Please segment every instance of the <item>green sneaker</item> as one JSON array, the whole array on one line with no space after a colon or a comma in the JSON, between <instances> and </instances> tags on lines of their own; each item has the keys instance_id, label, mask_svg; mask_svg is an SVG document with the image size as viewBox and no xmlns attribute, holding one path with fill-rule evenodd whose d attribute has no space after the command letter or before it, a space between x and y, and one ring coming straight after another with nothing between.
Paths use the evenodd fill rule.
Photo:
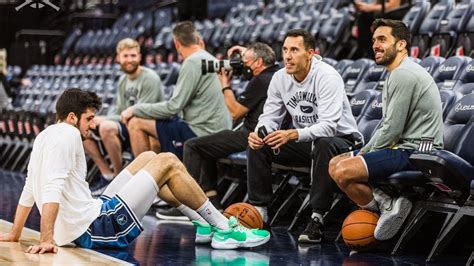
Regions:
<instances>
[{"instance_id":1,"label":"green sneaker","mask_svg":"<svg viewBox=\"0 0 474 266\"><path fill-rule=\"evenodd\" d=\"M221 230L216 228L213 236L211 246L216 249L235 249L241 247L254 247L262 245L266 243L270 238L270 234L267 230L253 229L249 229L241 225L236 218L232 216L228 220L229 229L225 230Z\"/></svg>"},{"instance_id":2,"label":"green sneaker","mask_svg":"<svg viewBox=\"0 0 474 266\"><path fill-rule=\"evenodd\" d=\"M191 221L196 228L196 234L195 243L200 244L202 244L211 243L213 235L215 230L214 227L207 223L203 223L199 221L195 220Z\"/></svg>"}]
</instances>

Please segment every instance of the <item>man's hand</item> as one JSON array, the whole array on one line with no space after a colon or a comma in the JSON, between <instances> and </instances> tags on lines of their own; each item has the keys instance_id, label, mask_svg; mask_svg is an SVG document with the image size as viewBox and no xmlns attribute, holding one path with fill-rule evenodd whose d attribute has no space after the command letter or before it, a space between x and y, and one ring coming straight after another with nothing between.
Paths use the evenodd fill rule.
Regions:
<instances>
[{"instance_id":1,"label":"man's hand","mask_svg":"<svg viewBox=\"0 0 474 266\"><path fill-rule=\"evenodd\" d=\"M298 139L298 134L296 130L295 129L291 129L289 130L278 130L271 133L266 136L263 140L263 142L271 147L271 149L278 149L289 141L291 140Z\"/></svg>"},{"instance_id":2,"label":"man's hand","mask_svg":"<svg viewBox=\"0 0 474 266\"><path fill-rule=\"evenodd\" d=\"M247 48L245 47L236 45L236 46L231 47L227 52L228 57L230 57L235 50L239 51L242 56L246 52Z\"/></svg>"},{"instance_id":3,"label":"man's hand","mask_svg":"<svg viewBox=\"0 0 474 266\"><path fill-rule=\"evenodd\" d=\"M232 75L232 71L227 71L223 68L222 68L221 67L220 72L217 73L218 75L219 80L221 84L221 88L229 87L231 84Z\"/></svg>"},{"instance_id":4,"label":"man's hand","mask_svg":"<svg viewBox=\"0 0 474 266\"><path fill-rule=\"evenodd\" d=\"M11 232L9 233L0 233L0 242L18 242L19 238L20 237L18 237L12 233Z\"/></svg>"},{"instance_id":5,"label":"man's hand","mask_svg":"<svg viewBox=\"0 0 474 266\"><path fill-rule=\"evenodd\" d=\"M133 106L131 106L129 107L123 111L122 111L121 115L120 120L123 124L128 125L128 121L134 116L134 111Z\"/></svg>"},{"instance_id":6,"label":"man's hand","mask_svg":"<svg viewBox=\"0 0 474 266\"><path fill-rule=\"evenodd\" d=\"M58 251L58 247L55 245L51 243L41 243L38 245L29 246L27 250L25 251L26 253L35 254L40 253L38 254L49 253L57 253Z\"/></svg>"},{"instance_id":7,"label":"man's hand","mask_svg":"<svg viewBox=\"0 0 474 266\"><path fill-rule=\"evenodd\" d=\"M261 149L264 145L264 144L263 140L259 137L258 136L255 132L251 132L248 137L248 143L249 147L255 150Z\"/></svg>"},{"instance_id":8,"label":"man's hand","mask_svg":"<svg viewBox=\"0 0 474 266\"><path fill-rule=\"evenodd\" d=\"M374 12L373 7L373 6L364 2L356 1L355 3L354 1L355 7L356 9L361 12L368 13Z\"/></svg>"}]
</instances>

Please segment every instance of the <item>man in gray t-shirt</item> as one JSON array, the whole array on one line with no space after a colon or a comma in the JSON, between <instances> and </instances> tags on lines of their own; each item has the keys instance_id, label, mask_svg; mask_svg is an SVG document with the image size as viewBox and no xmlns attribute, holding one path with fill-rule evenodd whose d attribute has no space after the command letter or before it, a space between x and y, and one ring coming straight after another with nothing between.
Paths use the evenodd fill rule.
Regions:
<instances>
[{"instance_id":1,"label":"man in gray t-shirt","mask_svg":"<svg viewBox=\"0 0 474 266\"><path fill-rule=\"evenodd\" d=\"M122 112L121 121L126 124L129 131L132 149L135 157L151 148L149 138L153 137L159 141L162 152L171 152L181 158L183 153L183 145L186 140L198 136L203 136L218 132L225 129L230 129L232 121L222 94L219 81L215 73L202 74L201 69L202 60L215 60L217 59L204 50L204 45L192 22L179 22L173 31L175 47L184 60L180 69L176 86L170 99L166 101L155 103L138 103Z\"/></svg>"},{"instance_id":2,"label":"man in gray t-shirt","mask_svg":"<svg viewBox=\"0 0 474 266\"><path fill-rule=\"evenodd\" d=\"M390 239L397 233L408 216L412 206L411 202L403 197L391 198L379 189L374 189L368 184L378 180L382 180L396 172L414 169L408 158L413 151L419 147L422 138L431 139L435 149L443 148L443 128L441 102L439 93L435 81L425 69L408 58L408 53L410 45L410 33L404 22L392 20L379 19L374 22L373 47L377 64L386 66L389 73L382 92L383 98L382 107L383 119L370 141L357 153L348 153L335 157L330 161L329 170L330 175L346 195L363 209L380 213L380 218L375 229L374 237L381 241Z\"/></svg>"},{"instance_id":3,"label":"man in gray t-shirt","mask_svg":"<svg viewBox=\"0 0 474 266\"><path fill-rule=\"evenodd\" d=\"M104 179L109 181L115 177L122 169L122 151L130 146L128 132L126 126L119 122L120 117L120 113L128 107L138 103L154 103L164 100L164 95L160 78L153 70L140 65L141 57L139 43L132 39L127 38L120 41L117 46L117 61L120 65L124 73L119 80L114 114L104 117L97 117L94 119L97 126L103 144L103 148L107 153L112 165L112 170L99 150L97 142L92 139L87 139L83 142L85 150L94 161L98 167L101 174ZM91 186L93 194L100 194L105 188L106 183L105 181Z\"/></svg>"}]
</instances>

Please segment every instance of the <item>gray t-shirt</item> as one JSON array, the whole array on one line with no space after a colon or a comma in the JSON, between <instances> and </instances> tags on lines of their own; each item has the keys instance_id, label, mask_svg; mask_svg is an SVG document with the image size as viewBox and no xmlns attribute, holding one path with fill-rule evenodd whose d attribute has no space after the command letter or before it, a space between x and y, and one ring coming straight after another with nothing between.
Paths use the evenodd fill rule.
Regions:
<instances>
[{"instance_id":1,"label":"gray t-shirt","mask_svg":"<svg viewBox=\"0 0 474 266\"><path fill-rule=\"evenodd\" d=\"M383 98L382 102L383 120L376 131L374 135L366 146L362 148L362 152L368 152L388 148L417 149L422 137L434 138L433 147L436 149L443 149L443 126L441 100L437 85L429 73L422 67L408 58L404 58L400 66L391 71L384 85L382 94Z\"/></svg>"},{"instance_id":2,"label":"gray t-shirt","mask_svg":"<svg viewBox=\"0 0 474 266\"><path fill-rule=\"evenodd\" d=\"M140 74L133 80L130 80L126 74L120 77L118 88L116 102L116 108L113 116L109 116L110 119L119 120L121 112L130 106L141 103L155 103L164 100L164 93L162 87L162 83L158 75L153 70L143 66L141 66Z\"/></svg>"}]
</instances>

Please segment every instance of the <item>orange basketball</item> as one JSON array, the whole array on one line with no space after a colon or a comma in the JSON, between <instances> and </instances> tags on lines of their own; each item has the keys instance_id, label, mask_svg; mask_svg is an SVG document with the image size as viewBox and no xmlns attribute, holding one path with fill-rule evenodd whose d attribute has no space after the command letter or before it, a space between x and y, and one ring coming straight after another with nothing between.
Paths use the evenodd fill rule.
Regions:
<instances>
[{"instance_id":1,"label":"orange basketball","mask_svg":"<svg viewBox=\"0 0 474 266\"><path fill-rule=\"evenodd\" d=\"M376 239L374 237L374 233L379 217L379 215L373 212L366 210L356 210L347 216L343 223L342 230L342 236L346 244L354 250L361 250L368 249L376 243Z\"/></svg>"},{"instance_id":2,"label":"orange basketball","mask_svg":"<svg viewBox=\"0 0 474 266\"><path fill-rule=\"evenodd\" d=\"M259 212L253 205L246 203L235 203L226 208L224 212L224 216L228 218L231 216L235 216L239 221L242 225L248 228L259 228L259 229L263 228L263 220Z\"/></svg>"}]
</instances>

